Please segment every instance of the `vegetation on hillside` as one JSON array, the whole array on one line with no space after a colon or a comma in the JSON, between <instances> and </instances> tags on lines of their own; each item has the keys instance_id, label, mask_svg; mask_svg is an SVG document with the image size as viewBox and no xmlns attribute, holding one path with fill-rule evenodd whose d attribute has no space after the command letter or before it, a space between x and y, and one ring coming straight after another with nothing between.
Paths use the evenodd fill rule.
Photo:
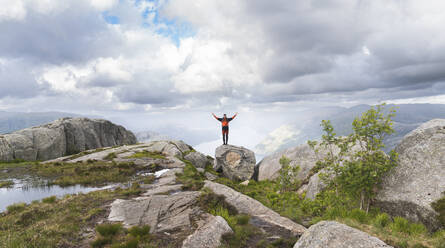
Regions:
<instances>
[{"instance_id":1,"label":"vegetation on hillside","mask_svg":"<svg viewBox=\"0 0 445 248\"><path fill-rule=\"evenodd\" d=\"M392 125L392 119L395 115L395 110L392 109L385 115L383 111L383 105L378 105L363 113L362 116L355 118L352 124L353 131L350 135L342 137L336 136L334 129L330 122L324 120L321 125L325 133L316 149L317 141L308 142L311 147L318 153L320 149L325 149L328 153L322 158L317 163L322 172L320 176L323 181L328 184L327 191L336 195L331 197L347 201L346 203L355 206L358 201L360 209L368 211L370 204L375 197L376 189L381 182L384 175L391 169L397 165L398 154L391 150L388 156L382 149L386 146L383 143L383 139L394 132Z\"/></svg>"},{"instance_id":2,"label":"vegetation on hillside","mask_svg":"<svg viewBox=\"0 0 445 248\"><path fill-rule=\"evenodd\" d=\"M51 185L51 184L63 186L67 186L79 184L86 186L102 186L108 183L112 183L127 182L134 177L139 172L148 170L147 166L137 165L132 162L112 162L89 160L88 161L75 163L60 162L39 164L32 166L31 172L42 178L48 179L48 184Z\"/></svg>"},{"instance_id":3,"label":"vegetation on hillside","mask_svg":"<svg viewBox=\"0 0 445 248\"><path fill-rule=\"evenodd\" d=\"M385 116L382 104L367 111L361 116L356 118L353 123L353 133L349 136L337 137L329 121L323 121L321 125L325 133L320 143L314 142L308 142L318 152L322 148L328 151L326 157L320 158L316 166L310 172L311 176L322 170L321 177L328 186L313 200L305 199L305 194L300 195L296 191L301 183L295 178L299 170L298 166L291 168L289 161L285 156L280 159L282 167L280 175L276 180L252 181L247 185L242 185L225 178L220 178L216 180L260 201L265 205L283 215L297 222L308 226L323 220L335 220L359 229L377 237L389 244L397 248L414 247L428 247L445 248L445 231L439 231L435 233L429 233L423 224L411 222L401 217L392 217L371 206L377 187L386 173L397 164L397 154L392 151L387 155L381 150L384 146L382 141L385 137L393 132L392 125L392 119L395 113L391 109ZM443 198L432 205L445 217L445 206Z\"/></svg>"},{"instance_id":4,"label":"vegetation on hillside","mask_svg":"<svg viewBox=\"0 0 445 248\"><path fill-rule=\"evenodd\" d=\"M54 197L50 197L46 198L41 201L35 201L30 204L20 203L8 206L6 213L0 214L0 244L13 248L18 247L76 247L84 241L83 233L89 228L93 229L98 219L103 218L106 214L106 205L117 198L127 198L133 195L138 195L141 191L134 188L124 189L119 188L115 190L106 190L91 192L87 194L68 195L61 199Z\"/></svg>"}]
</instances>

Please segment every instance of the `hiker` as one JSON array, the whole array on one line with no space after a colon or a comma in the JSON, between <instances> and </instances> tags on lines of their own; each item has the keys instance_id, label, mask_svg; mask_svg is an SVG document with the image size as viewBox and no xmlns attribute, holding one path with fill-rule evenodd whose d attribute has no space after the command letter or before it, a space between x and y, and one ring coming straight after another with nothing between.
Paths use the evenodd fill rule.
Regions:
<instances>
[{"instance_id":1,"label":"hiker","mask_svg":"<svg viewBox=\"0 0 445 248\"><path fill-rule=\"evenodd\" d=\"M223 144L226 145L227 145L228 141L229 125L229 122L233 120L237 115L239 113L237 113L233 116L231 118L227 118L226 114L223 115L223 118L218 118L213 112L212 114L214 117L216 119L222 123L222 128Z\"/></svg>"}]
</instances>

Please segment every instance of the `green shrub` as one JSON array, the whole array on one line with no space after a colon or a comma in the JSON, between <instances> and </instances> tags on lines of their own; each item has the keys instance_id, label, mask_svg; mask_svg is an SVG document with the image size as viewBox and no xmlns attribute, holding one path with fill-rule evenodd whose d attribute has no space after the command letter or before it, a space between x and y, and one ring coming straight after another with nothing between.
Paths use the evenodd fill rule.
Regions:
<instances>
[{"instance_id":1,"label":"green shrub","mask_svg":"<svg viewBox=\"0 0 445 248\"><path fill-rule=\"evenodd\" d=\"M108 154L103 158L106 160L112 160L116 158L117 158L117 157L116 153L112 152Z\"/></svg>"},{"instance_id":2,"label":"green shrub","mask_svg":"<svg viewBox=\"0 0 445 248\"><path fill-rule=\"evenodd\" d=\"M413 223L411 224L410 225L410 234L415 235L423 234L427 233L427 229L423 224L419 223Z\"/></svg>"},{"instance_id":3,"label":"green shrub","mask_svg":"<svg viewBox=\"0 0 445 248\"><path fill-rule=\"evenodd\" d=\"M240 215L236 216L237 224L241 225L245 225L249 223L249 220L251 218L247 215L241 214L243 215Z\"/></svg>"},{"instance_id":4,"label":"green shrub","mask_svg":"<svg viewBox=\"0 0 445 248\"><path fill-rule=\"evenodd\" d=\"M329 189L333 190L338 194L350 196L346 198L340 196L338 199L343 201L343 205L348 205L354 208L357 202L361 210L365 209L368 212L370 205L375 196L375 189L381 182L384 175L391 169L397 165L398 154L393 151L389 152L389 156L381 149L385 147L383 142L384 138L393 133L392 119L395 115L395 110L383 111L384 104L373 107L365 112L359 117L355 118L352 124L352 128L353 132L347 136L337 136L331 123L329 120L323 120L321 124L324 133L319 146L328 151L322 158L317 161L317 167L326 169L320 175L321 179L327 184ZM320 156L317 142L313 141L308 142L318 158ZM352 148L359 142L362 149L352 152Z\"/></svg>"},{"instance_id":5,"label":"green shrub","mask_svg":"<svg viewBox=\"0 0 445 248\"><path fill-rule=\"evenodd\" d=\"M402 240L404 241L400 241L396 243L396 247L399 248L408 248L409 246L407 240Z\"/></svg>"},{"instance_id":6,"label":"green shrub","mask_svg":"<svg viewBox=\"0 0 445 248\"><path fill-rule=\"evenodd\" d=\"M42 199L42 203L55 203L57 199L57 197L55 196L49 196L51 197L44 198Z\"/></svg>"},{"instance_id":7,"label":"green shrub","mask_svg":"<svg viewBox=\"0 0 445 248\"><path fill-rule=\"evenodd\" d=\"M354 209L349 213L349 217L352 219L356 220L361 223L367 223L368 221L368 215L365 211L358 209Z\"/></svg>"},{"instance_id":8,"label":"green shrub","mask_svg":"<svg viewBox=\"0 0 445 248\"><path fill-rule=\"evenodd\" d=\"M24 210L26 206L26 203L18 203L14 204L7 206L7 212L9 213L13 213L20 212Z\"/></svg>"},{"instance_id":9,"label":"green shrub","mask_svg":"<svg viewBox=\"0 0 445 248\"><path fill-rule=\"evenodd\" d=\"M122 224L118 223L114 224L110 224L106 223L108 224L103 224L96 226L96 231L101 235L104 237L111 237L115 235L121 230L122 230Z\"/></svg>"},{"instance_id":10,"label":"green shrub","mask_svg":"<svg viewBox=\"0 0 445 248\"><path fill-rule=\"evenodd\" d=\"M445 248L445 230L442 230L435 233L434 233L433 237L435 241L435 247L438 248Z\"/></svg>"},{"instance_id":11,"label":"green shrub","mask_svg":"<svg viewBox=\"0 0 445 248\"><path fill-rule=\"evenodd\" d=\"M146 225L145 225L141 227L137 226L132 227L129 229L128 230L129 234L134 237L143 237L147 235L149 235L150 230L150 226Z\"/></svg>"},{"instance_id":12,"label":"green shrub","mask_svg":"<svg viewBox=\"0 0 445 248\"><path fill-rule=\"evenodd\" d=\"M410 234L410 224L408 220L404 218L400 217L395 217L394 220L394 222L389 225L391 226L389 226L392 231L397 232L403 233Z\"/></svg>"},{"instance_id":13,"label":"green shrub","mask_svg":"<svg viewBox=\"0 0 445 248\"><path fill-rule=\"evenodd\" d=\"M374 222L375 226L379 227L380 228L386 227L391 221L391 219L389 215L385 213L381 213L376 216Z\"/></svg>"},{"instance_id":14,"label":"green shrub","mask_svg":"<svg viewBox=\"0 0 445 248\"><path fill-rule=\"evenodd\" d=\"M281 166L281 168L279 171L278 183L281 185L281 191L291 191L296 190L300 186L300 182L297 178L298 173L301 167L297 166L291 166L290 164L291 160L283 155L280 159L279 162Z\"/></svg>"},{"instance_id":15,"label":"green shrub","mask_svg":"<svg viewBox=\"0 0 445 248\"><path fill-rule=\"evenodd\" d=\"M137 239L131 238L133 239L128 240L125 242L121 244L115 244L110 247L114 248L137 248L139 244L139 241Z\"/></svg>"},{"instance_id":16,"label":"green shrub","mask_svg":"<svg viewBox=\"0 0 445 248\"><path fill-rule=\"evenodd\" d=\"M100 248L105 246L106 245L111 243L112 241L113 240L109 237L99 237L91 243L91 246L94 248Z\"/></svg>"},{"instance_id":17,"label":"green shrub","mask_svg":"<svg viewBox=\"0 0 445 248\"><path fill-rule=\"evenodd\" d=\"M439 213L439 221L444 229L445 227L445 197L442 198L432 203L431 205L436 212Z\"/></svg>"}]
</instances>

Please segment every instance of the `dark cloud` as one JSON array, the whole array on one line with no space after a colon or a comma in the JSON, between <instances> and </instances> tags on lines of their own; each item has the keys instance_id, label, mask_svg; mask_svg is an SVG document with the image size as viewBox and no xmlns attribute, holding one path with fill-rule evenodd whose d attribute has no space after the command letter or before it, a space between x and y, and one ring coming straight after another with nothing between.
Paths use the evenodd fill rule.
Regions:
<instances>
[{"instance_id":1,"label":"dark cloud","mask_svg":"<svg viewBox=\"0 0 445 248\"><path fill-rule=\"evenodd\" d=\"M39 95L41 90L47 88L43 85L40 85L36 82L35 75L32 74L33 65L29 65L29 61L25 61L20 59L13 60L8 60L0 61L0 99L5 97L28 98L34 97Z\"/></svg>"},{"instance_id":2,"label":"dark cloud","mask_svg":"<svg viewBox=\"0 0 445 248\"><path fill-rule=\"evenodd\" d=\"M24 20L0 20L0 29L4 35L0 37L0 65L0 99L7 96L20 98L49 97L56 103L68 97L73 101L71 107L76 107L75 100L79 102L78 109L114 110L119 103L129 104L139 111L147 104L153 105L153 111L184 106L194 109L271 105L284 102L293 103L324 101L335 105L342 101L359 103L445 94L445 48L442 26L430 22L428 18L443 20L428 4L414 1L377 0L372 2L347 0L315 0L289 1L285 0L211 1L172 1L166 4L178 6L164 15L157 13L157 22L166 17L170 20L180 19L193 26L194 36L177 44L167 32L159 32L168 23L150 23L148 19L142 20L140 7L131 2L119 1L119 5L107 11L107 15L116 16L121 22L114 26L105 22L103 10L94 9L85 1L66 1L64 8L44 13L28 7ZM50 70L52 77L43 77Z\"/></svg>"},{"instance_id":3,"label":"dark cloud","mask_svg":"<svg viewBox=\"0 0 445 248\"><path fill-rule=\"evenodd\" d=\"M13 20L0 22L0 29L3 34L0 39L0 57L13 58L22 58L34 60L40 63L62 64L63 63L84 63L89 59L101 56L112 56L120 53L113 48L120 44L120 38L114 33L107 28L107 24L101 16L100 12L92 10L90 6L81 1L76 2L72 1L66 1L63 9L45 14L37 12L31 8L28 8L26 19L21 21Z\"/></svg>"}]
</instances>

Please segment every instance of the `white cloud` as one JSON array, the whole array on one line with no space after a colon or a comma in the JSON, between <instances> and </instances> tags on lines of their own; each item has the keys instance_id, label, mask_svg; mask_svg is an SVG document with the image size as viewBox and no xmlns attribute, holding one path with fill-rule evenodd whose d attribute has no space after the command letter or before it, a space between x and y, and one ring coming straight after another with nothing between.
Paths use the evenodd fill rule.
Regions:
<instances>
[{"instance_id":1,"label":"white cloud","mask_svg":"<svg viewBox=\"0 0 445 248\"><path fill-rule=\"evenodd\" d=\"M19 0L0 0L0 7L1 5L0 12L0 22L5 21L11 20L18 21L25 19L27 12L24 5L23 1Z\"/></svg>"},{"instance_id":2,"label":"white cloud","mask_svg":"<svg viewBox=\"0 0 445 248\"><path fill-rule=\"evenodd\" d=\"M116 5L118 5L117 4L119 0L89 0L91 5L95 8L101 11L107 10L110 9Z\"/></svg>"}]
</instances>

